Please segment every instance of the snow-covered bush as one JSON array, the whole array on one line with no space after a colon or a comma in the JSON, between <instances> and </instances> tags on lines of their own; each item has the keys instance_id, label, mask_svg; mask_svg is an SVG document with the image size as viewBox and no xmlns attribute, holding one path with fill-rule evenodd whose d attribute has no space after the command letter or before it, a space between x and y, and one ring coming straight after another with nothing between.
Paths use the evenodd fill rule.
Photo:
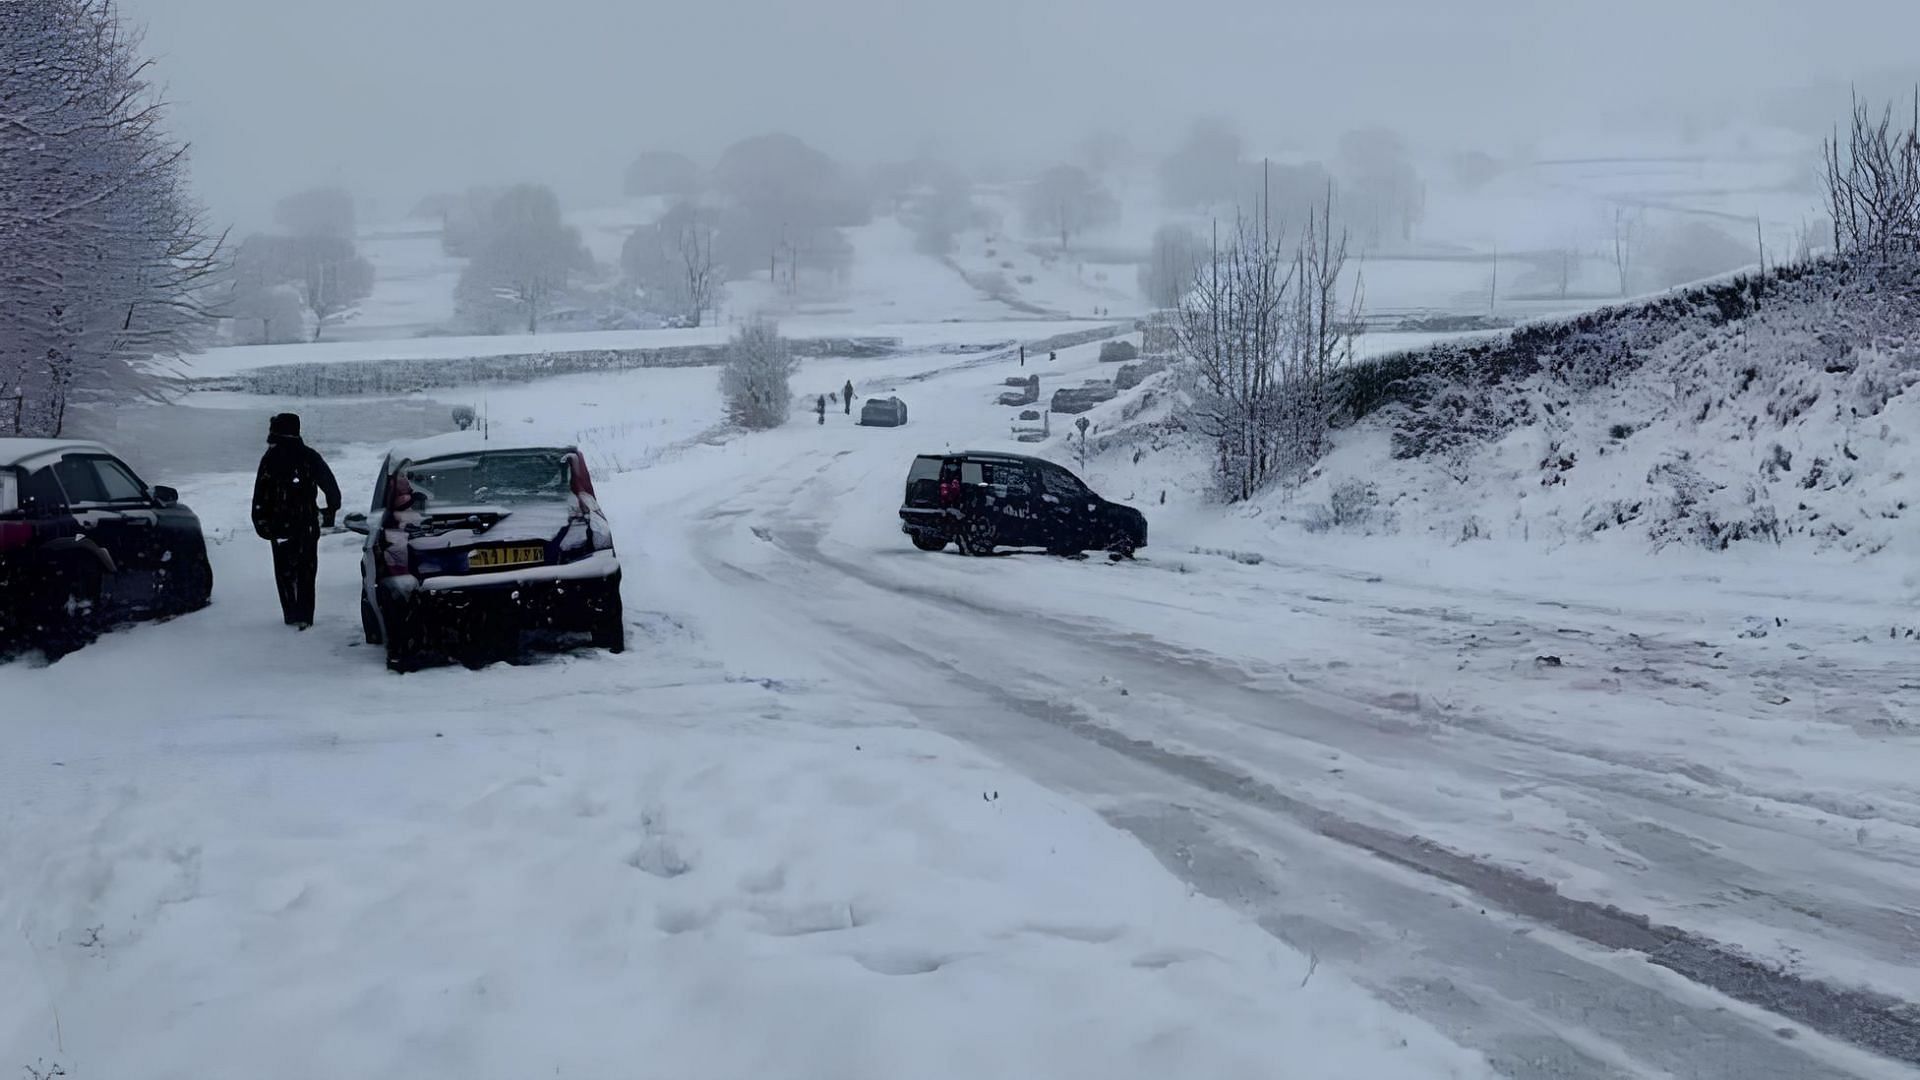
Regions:
<instances>
[{"instance_id":1,"label":"snow-covered bush","mask_svg":"<svg viewBox=\"0 0 1920 1080\"><path fill-rule=\"evenodd\" d=\"M1322 533L1332 531L1371 532L1377 527L1391 528L1392 514L1381 510L1379 487L1374 483L1357 479L1348 479L1333 486L1325 503L1312 507L1304 524L1309 531Z\"/></svg>"},{"instance_id":2,"label":"snow-covered bush","mask_svg":"<svg viewBox=\"0 0 1920 1080\"><path fill-rule=\"evenodd\" d=\"M1652 543L1721 549L1741 543L1806 541L1860 552L1878 551L1913 531L1905 519L1920 497L1920 334L1920 262L1876 259L1867 262L1829 259L1567 320L1526 326L1501 339L1446 345L1371 365L1374 383L1342 382L1350 402L1366 397L1321 470L1331 476L1367 475L1406 523L1447 542L1480 535L1546 542L1627 533ZM1300 497L1332 499L1322 480L1309 483Z\"/></svg>"},{"instance_id":3,"label":"snow-covered bush","mask_svg":"<svg viewBox=\"0 0 1920 1080\"><path fill-rule=\"evenodd\" d=\"M1129 341L1122 339L1104 342L1099 351L1098 360L1103 363L1119 363L1137 359L1140 350Z\"/></svg>"},{"instance_id":4,"label":"snow-covered bush","mask_svg":"<svg viewBox=\"0 0 1920 1080\"><path fill-rule=\"evenodd\" d=\"M773 320L765 317L757 317L740 327L729 344L720 377L721 392L731 422L751 429L765 429L778 426L787 420L791 409L790 377L795 365L792 351Z\"/></svg>"}]
</instances>

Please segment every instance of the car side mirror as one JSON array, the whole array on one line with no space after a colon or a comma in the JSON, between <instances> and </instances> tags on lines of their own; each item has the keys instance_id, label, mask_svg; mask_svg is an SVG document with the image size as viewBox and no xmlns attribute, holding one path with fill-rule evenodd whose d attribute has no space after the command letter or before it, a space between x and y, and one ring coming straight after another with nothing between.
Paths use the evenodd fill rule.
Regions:
<instances>
[{"instance_id":1,"label":"car side mirror","mask_svg":"<svg viewBox=\"0 0 1920 1080\"><path fill-rule=\"evenodd\" d=\"M346 514L342 520L343 527L352 532L362 535L369 535L370 530L367 513L357 511Z\"/></svg>"},{"instance_id":2,"label":"car side mirror","mask_svg":"<svg viewBox=\"0 0 1920 1080\"><path fill-rule=\"evenodd\" d=\"M174 488L162 485L155 485L151 490L152 499L160 508L170 508L178 505L180 497L178 491Z\"/></svg>"}]
</instances>

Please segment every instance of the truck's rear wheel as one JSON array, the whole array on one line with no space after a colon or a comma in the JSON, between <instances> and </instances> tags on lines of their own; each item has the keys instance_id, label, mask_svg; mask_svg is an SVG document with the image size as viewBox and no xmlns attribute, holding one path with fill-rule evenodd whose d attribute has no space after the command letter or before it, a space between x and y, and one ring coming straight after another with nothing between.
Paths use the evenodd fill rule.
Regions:
<instances>
[{"instance_id":1,"label":"truck's rear wheel","mask_svg":"<svg viewBox=\"0 0 1920 1080\"><path fill-rule=\"evenodd\" d=\"M944 537L922 533L911 534L911 540L915 547L922 551L937 552L944 550L948 544L948 540Z\"/></svg>"},{"instance_id":2,"label":"truck's rear wheel","mask_svg":"<svg viewBox=\"0 0 1920 1080\"><path fill-rule=\"evenodd\" d=\"M979 557L990 556L994 550L997 537L993 524L989 521L978 518L970 518L964 523L959 539L959 545L962 552L968 556Z\"/></svg>"}]
</instances>

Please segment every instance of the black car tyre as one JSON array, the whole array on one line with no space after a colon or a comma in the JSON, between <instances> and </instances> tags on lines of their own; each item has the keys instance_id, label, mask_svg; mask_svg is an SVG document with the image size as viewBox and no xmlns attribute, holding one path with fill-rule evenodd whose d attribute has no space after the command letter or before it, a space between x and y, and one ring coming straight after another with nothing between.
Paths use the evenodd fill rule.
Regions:
<instances>
[{"instance_id":1,"label":"black car tyre","mask_svg":"<svg viewBox=\"0 0 1920 1080\"><path fill-rule=\"evenodd\" d=\"M413 640L413 632L405 617L389 605L386 611L385 630L386 667L397 673L408 673L418 670L420 664L418 647Z\"/></svg>"},{"instance_id":2,"label":"black car tyre","mask_svg":"<svg viewBox=\"0 0 1920 1080\"><path fill-rule=\"evenodd\" d=\"M100 608L103 573L100 567L89 560L68 558L51 564L44 573L42 590L33 603L27 622L38 621L42 628L40 639L43 650L50 661L57 660L90 644L96 637L105 617Z\"/></svg>"},{"instance_id":3,"label":"black car tyre","mask_svg":"<svg viewBox=\"0 0 1920 1080\"><path fill-rule=\"evenodd\" d=\"M360 611L364 640L368 645L377 645L382 643L382 639L377 612L368 600L363 596L360 602Z\"/></svg>"},{"instance_id":4,"label":"black car tyre","mask_svg":"<svg viewBox=\"0 0 1920 1080\"><path fill-rule=\"evenodd\" d=\"M974 557L990 556L994 550L997 537L993 522L980 518L969 518L963 525L958 541L962 553Z\"/></svg>"},{"instance_id":5,"label":"black car tyre","mask_svg":"<svg viewBox=\"0 0 1920 1080\"><path fill-rule=\"evenodd\" d=\"M595 647L617 654L625 651L625 630L623 610L617 599L610 609L598 615L592 633L592 643Z\"/></svg>"},{"instance_id":6,"label":"black car tyre","mask_svg":"<svg viewBox=\"0 0 1920 1080\"><path fill-rule=\"evenodd\" d=\"M210 605L213 586L213 573L207 557L203 552L181 576L176 604L178 610L182 612L195 612Z\"/></svg>"},{"instance_id":7,"label":"black car tyre","mask_svg":"<svg viewBox=\"0 0 1920 1080\"><path fill-rule=\"evenodd\" d=\"M921 533L911 534L911 540L914 546L922 551L933 552L943 551L948 546L948 540L943 537Z\"/></svg>"}]
</instances>

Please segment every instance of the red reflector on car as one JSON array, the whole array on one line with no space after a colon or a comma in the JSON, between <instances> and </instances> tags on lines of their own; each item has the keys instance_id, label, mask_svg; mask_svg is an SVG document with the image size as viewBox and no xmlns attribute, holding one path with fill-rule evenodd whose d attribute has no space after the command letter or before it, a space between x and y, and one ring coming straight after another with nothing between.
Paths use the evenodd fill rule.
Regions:
<instances>
[{"instance_id":1,"label":"red reflector on car","mask_svg":"<svg viewBox=\"0 0 1920 1080\"><path fill-rule=\"evenodd\" d=\"M0 522L0 552L25 548L32 542L34 531L32 525L22 522Z\"/></svg>"},{"instance_id":2,"label":"red reflector on car","mask_svg":"<svg viewBox=\"0 0 1920 1080\"><path fill-rule=\"evenodd\" d=\"M596 496L595 490L583 455L577 452L570 455L572 490L575 495Z\"/></svg>"}]
</instances>

